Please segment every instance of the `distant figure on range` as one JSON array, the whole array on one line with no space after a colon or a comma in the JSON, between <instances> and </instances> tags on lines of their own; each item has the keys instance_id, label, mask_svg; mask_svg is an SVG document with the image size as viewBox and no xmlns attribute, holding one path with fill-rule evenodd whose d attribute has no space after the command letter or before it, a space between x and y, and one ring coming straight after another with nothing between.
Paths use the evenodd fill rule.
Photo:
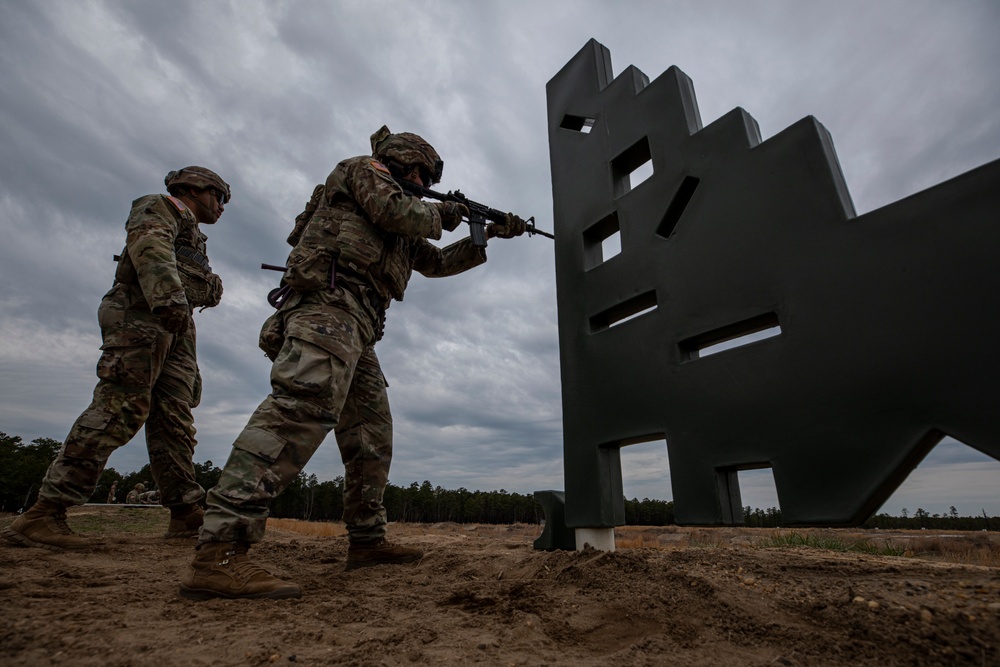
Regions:
<instances>
[{"instance_id":1,"label":"distant figure on range","mask_svg":"<svg viewBox=\"0 0 1000 667\"><path fill-rule=\"evenodd\" d=\"M152 489L147 491L143 483L137 483L127 496L126 501L127 504L158 504L160 500L160 492L156 489Z\"/></svg>"},{"instance_id":2,"label":"distant figure on range","mask_svg":"<svg viewBox=\"0 0 1000 667\"><path fill-rule=\"evenodd\" d=\"M112 484L109 490L106 502L108 504L114 504L118 501L116 497L117 491L118 482L116 479Z\"/></svg>"},{"instance_id":3,"label":"distant figure on range","mask_svg":"<svg viewBox=\"0 0 1000 667\"><path fill-rule=\"evenodd\" d=\"M413 269L426 276L452 276L486 262L485 248L477 247L467 238L440 249L426 239L441 239L442 229L453 231L470 211L457 202L428 203L406 192L393 177L426 187L441 180L443 164L437 152L417 134L392 134L385 126L371 137L372 155L349 158L339 163L322 186L318 186L288 240L292 248L282 283L293 291L262 329L261 346L272 360L271 394L261 403L236 441L218 484L207 493L208 506L196 555L181 583L180 594L190 599L300 597L300 586L278 579L248 559L248 548L264 537L269 502L293 481L330 431L334 431L345 467L344 514L349 543L346 569L413 562L423 557L421 550L387 542L383 499L392 453L392 422L384 379L374 347L383 334L385 312L392 299L401 300ZM526 222L509 213L502 224L490 225L487 236L509 238L525 233Z\"/></svg>"},{"instance_id":4,"label":"distant figure on range","mask_svg":"<svg viewBox=\"0 0 1000 667\"><path fill-rule=\"evenodd\" d=\"M98 313L103 342L92 403L74 423L58 455L45 474L36 503L2 532L3 536L22 545L57 550L90 546L94 542L72 532L66 522L66 508L88 502L111 453L126 443L144 426L152 476L171 515L165 538L193 537L202 523L204 490L196 483L192 458L196 443L192 409L200 403L201 379L197 363L193 308L217 306L223 291L221 279L211 270L206 253L206 237L199 229L199 223L215 224L230 199L230 186L212 171L194 166L170 172L164 180L169 195L147 195L134 200L126 225L126 243L118 262L113 288L103 297Z\"/></svg>"},{"instance_id":5,"label":"distant figure on range","mask_svg":"<svg viewBox=\"0 0 1000 667\"><path fill-rule=\"evenodd\" d=\"M133 488L126 496L126 504L139 504L141 494L145 493L145 487L143 483L137 483Z\"/></svg>"},{"instance_id":6,"label":"distant figure on range","mask_svg":"<svg viewBox=\"0 0 1000 667\"><path fill-rule=\"evenodd\" d=\"M156 488L139 494L138 499L138 504L151 505L159 504L160 500L160 493Z\"/></svg>"}]
</instances>

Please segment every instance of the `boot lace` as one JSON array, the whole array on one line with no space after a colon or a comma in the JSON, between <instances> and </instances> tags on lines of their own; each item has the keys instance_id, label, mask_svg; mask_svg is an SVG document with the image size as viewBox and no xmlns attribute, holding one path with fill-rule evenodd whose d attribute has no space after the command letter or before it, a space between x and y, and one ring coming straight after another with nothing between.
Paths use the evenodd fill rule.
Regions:
<instances>
[{"instance_id":1,"label":"boot lace","mask_svg":"<svg viewBox=\"0 0 1000 667\"><path fill-rule=\"evenodd\" d=\"M67 516L65 510L57 512L51 516L55 528L58 533L65 535L73 535L75 534L69 527L67 523Z\"/></svg>"},{"instance_id":2,"label":"boot lace","mask_svg":"<svg viewBox=\"0 0 1000 667\"><path fill-rule=\"evenodd\" d=\"M250 560L245 551L241 552L236 550L225 553L226 558L218 563L219 566L225 567L237 578L244 581L248 581L256 579L272 579L273 575L266 569L254 562Z\"/></svg>"}]
</instances>

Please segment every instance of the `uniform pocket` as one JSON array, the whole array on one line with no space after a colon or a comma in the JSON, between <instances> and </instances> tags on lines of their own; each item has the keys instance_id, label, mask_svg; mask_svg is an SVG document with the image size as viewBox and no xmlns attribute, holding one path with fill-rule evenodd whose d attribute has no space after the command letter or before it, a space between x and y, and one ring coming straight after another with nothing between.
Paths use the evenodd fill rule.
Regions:
<instances>
[{"instance_id":1,"label":"uniform pocket","mask_svg":"<svg viewBox=\"0 0 1000 667\"><path fill-rule=\"evenodd\" d=\"M221 477L215 490L223 496L239 502L254 499L265 500L273 496L272 492L260 488L266 475L287 445L286 441L270 432L259 428L246 427L234 444L234 449L226 465L226 473Z\"/></svg>"},{"instance_id":2,"label":"uniform pocket","mask_svg":"<svg viewBox=\"0 0 1000 667\"><path fill-rule=\"evenodd\" d=\"M284 439L266 430L252 427L247 427L234 444L234 448L250 453L269 464L274 462L287 445Z\"/></svg>"},{"instance_id":3,"label":"uniform pocket","mask_svg":"<svg viewBox=\"0 0 1000 667\"><path fill-rule=\"evenodd\" d=\"M151 348L147 345L141 345L121 346L106 342L102 347L102 354L97 365L97 376L101 379L128 388L137 388L147 389L152 386L152 377L153 357Z\"/></svg>"},{"instance_id":4,"label":"uniform pocket","mask_svg":"<svg viewBox=\"0 0 1000 667\"><path fill-rule=\"evenodd\" d=\"M96 410L88 410L81 415L77 422L81 426L95 430L103 430L107 427L111 420L112 416L102 411Z\"/></svg>"},{"instance_id":5,"label":"uniform pocket","mask_svg":"<svg viewBox=\"0 0 1000 667\"><path fill-rule=\"evenodd\" d=\"M341 361L352 367L356 362L364 345L358 329L358 321L349 311L336 307L321 310L307 311L303 309L288 315L285 320L285 337L297 339L297 348L302 348L304 344L316 348L336 357ZM346 292L339 287L334 296L345 297ZM358 307L352 302L353 307Z\"/></svg>"},{"instance_id":6,"label":"uniform pocket","mask_svg":"<svg viewBox=\"0 0 1000 667\"><path fill-rule=\"evenodd\" d=\"M290 345L285 348L272 367L272 381L282 385L291 395L313 397L322 397L330 395L335 381L333 360L329 351L305 340L293 338Z\"/></svg>"}]
</instances>

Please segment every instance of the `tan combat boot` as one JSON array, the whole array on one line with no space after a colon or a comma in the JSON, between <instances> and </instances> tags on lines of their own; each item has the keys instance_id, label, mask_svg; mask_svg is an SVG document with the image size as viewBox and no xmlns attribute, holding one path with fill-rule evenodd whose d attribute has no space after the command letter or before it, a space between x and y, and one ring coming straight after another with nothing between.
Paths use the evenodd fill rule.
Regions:
<instances>
[{"instance_id":1,"label":"tan combat boot","mask_svg":"<svg viewBox=\"0 0 1000 667\"><path fill-rule=\"evenodd\" d=\"M25 546L47 549L53 551L61 551L67 549L77 549L97 546L101 543L76 534L66 524L66 508L60 503L43 499L39 499L32 507L16 518L12 524L0 532L3 537Z\"/></svg>"},{"instance_id":2,"label":"tan combat boot","mask_svg":"<svg viewBox=\"0 0 1000 667\"><path fill-rule=\"evenodd\" d=\"M403 564L418 561L423 557L423 550L393 544L382 538L372 543L349 543L346 570L351 570L364 567L386 564Z\"/></svg>"},{"instance_id":3,"label":"tan combat boot","mask_svg":"<svg viewBox=\"0 0 1000 667\"><path fill-rule=\"evenodd\" d=\"M180 596L194 600L205 600L215 598L240 599L244 598L253 599L261 598L278 599L302 597L299 585L278 579L262 568L249 560L247 544L238 542L207 542L199 545L193 562L183 577L179 590Z\"/></svg>"},{"instance_id":4,"label":"tan combat boot","mask_svg":"<svg viewBox=\"0 0 1000 667\"><path fill-rule=\"evenodd\" d=\"M198 504L187 504L183 505L170 507L171 518L164 538L168 539L177 538L189 538L198 536L199 530L203 523L204 511Z\"/></svg>"}]
</instances>

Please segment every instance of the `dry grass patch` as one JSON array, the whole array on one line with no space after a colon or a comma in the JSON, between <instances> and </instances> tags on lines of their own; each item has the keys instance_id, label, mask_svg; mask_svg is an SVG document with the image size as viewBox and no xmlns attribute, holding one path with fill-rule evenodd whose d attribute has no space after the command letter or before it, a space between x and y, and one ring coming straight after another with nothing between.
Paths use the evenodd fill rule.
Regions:
<instances>
[{"instance_id":1,"label":"dry grass patch","mask_svg":"<svg viewBox=\"0 0 1000 667\"><path fill-rule=\"evenodd\" d=\"M937 561L962 563L989 567L1000 568L1000 537L995 533L973 533L969 534L951 534L935 535L927 537L919 536L907 540L907 553L919 558Z\"/></svg>"},{"instance_id":2,"label":"dry grass patch","mask_svg":"<svg viewBox=\"0 0 1000 667\"><path fill-rule=\"evenodd\" d=\"M806 529L796 530L761 528L693 528L674 526L620 526L615 529L616 549L658 549L662 550L744 548L785 548L808 547L838 551L849 551L1000 568L1000 533L931 533L927 531L864 531L853 529ZM429 524L394 522L389 525L391 539L414 537L430 534L498 535L515 540L533 541L542 533L542 526L531 524L463 524L451 522ZM342 522L315 522L293 519L270 518L268 522L269 527L311 536L337 537L347 535Z\"/></svg>"},{"instance_id":3,"label":"dry grass patch","mask_svg":"<svg viewBox=\"0 0 1000 667\"><path fill-rule=\"evenodd\" d=\"M840 529L799 529L792 531L785 529L734 527L730 528L708 528L621 526L616 529L616 547L622 549L654 548L662 549L711 548L785 548L808 547L838 551L854 551L886 556L897 556L943 562L1000 568L1000 532L982 532L949 533L943 532Z\"/></svg>"},{"instance_id":4,"label":"dry grass patch","mask_svg":"<svg viewBox=\"0 0 1000 667\"><path fill-rule=\"evenodd\" d=\"M541 527L533 524L462 524L451 522L444 522L432 524L418 523L391 522L388 527L391 538L416 537L430 533L439 534L483 534L500 535L513 538L524 538L533 540L541 534ZM346 528L342 522L319 522L282 518L269 518L267 527L312 536L335 537L347 535Z\"/></svg>"},{"instance_id":5,"label":"dry grass patch","mask_svg":"<svg viewBox=\"0 0 1000 667\"><path fill-rule=\"evenodd\" d=\"M337 537L346 535L346 530L343 523L337 522L323 522L284 518L270 518L268 521L268 527L280 530L287 531L310 536L329 537Z\"/></svg>"}]
</instances>

